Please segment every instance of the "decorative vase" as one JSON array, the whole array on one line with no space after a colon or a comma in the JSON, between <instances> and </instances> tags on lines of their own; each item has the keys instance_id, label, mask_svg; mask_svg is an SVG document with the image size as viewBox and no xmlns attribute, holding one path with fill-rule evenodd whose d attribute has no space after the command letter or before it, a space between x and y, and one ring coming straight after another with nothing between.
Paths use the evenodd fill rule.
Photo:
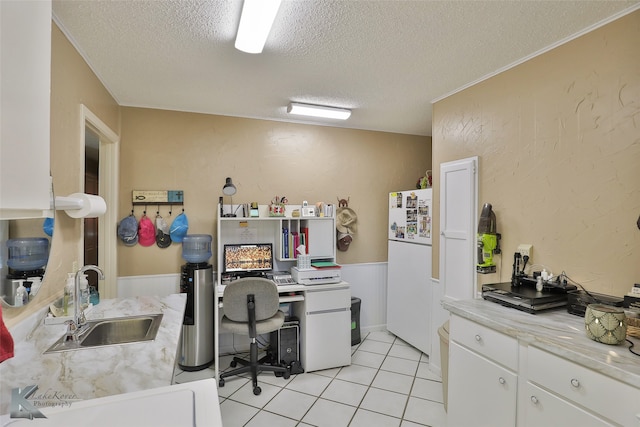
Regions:
<instances>
[{"instance_id":1,"label":"decorative vase","mask_svg":"<svg viewBox=\"0 0 640 427\"><path fill-rule=\"evenodd\" d=\"M585 327L587 336L594 340L605 344L616 345L623 343L625 341L627 329L627 323L625 314L622 308L615 307L602 304L588 304L585 314Z\"/></svg>"}]
</instances>

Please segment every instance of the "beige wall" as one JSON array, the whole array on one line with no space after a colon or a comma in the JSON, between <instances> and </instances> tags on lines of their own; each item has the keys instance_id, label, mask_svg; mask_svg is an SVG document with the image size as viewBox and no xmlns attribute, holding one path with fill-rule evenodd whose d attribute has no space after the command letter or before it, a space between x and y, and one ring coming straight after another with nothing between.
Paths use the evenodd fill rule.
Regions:
<instances>
[{"instance_id":1,"label":"beige wall","mask_svg":"<svg viewBox=\"0 0 640 427\"><path fill-rule=\"evenodd\" d=\"M257 202L266 205L275 195L286 196L291 204L300 204L303 200L336 203L338 198L350 198L350 206L358 215L358 233L348 252L338 252L338 263L386 262L387 193L394 190L413 188L418 178L431 168L431 140L426 137L344 129L229 117L137 108L122 108L119 218L125 217L130 211L132 190L184 190L185 208L189 221L189 233L216 235L216 208L226 176L232 177L238 190L233 203ZM128 247L118 243L118 267L120 276L177 273L181 264L181 246L173 244L168 248L134 246ZM160 206L160 212L170 225L169 207ZM158 207L149 205L148 214L153 218ZM135 207L136 215L139 219L145 207ZM180 207L174 207L171 220L180 212Z\"/></svg>"},{"instance_id":2,"label":"beige wall","mask_svg":"<svg viewBox=\"0 0 640 427\"><path fill-rule=\"evenodd\" d=\"M590 290L615 295L626 294L634 283L640 282L640 232L636 224L640 208L640 10L492 78L434 104L433 129L434 197L438 200L439 166L442 162L478 155L479 159L479 203L493 203L504 252L499 274L479 276L479 282L507 281L510 277L514 251L519 243L533 243L533 263L549 266L556 275L563 271ZM434 246L434 273L439 277L437 241ZM434 223L436 229L439 224L439 212L436 207Z\"/></svg>"},{"instance_id":3,"label":"beige wall","mask_svg":"<svg viewBox=\"0 0 640 427\"><path fill-rule=\"evenodd\" d=\"M84 154L81 138L81 104L85 105L113 130L117 132L119 128L119 107L74 48L53 22L52 30L51 125L51 171L55 194L64 196L83 190L83 175L79 172ZM9 327L39 308L44 307L62 291L67 273L70 272L74 261L82 262L83 257L77 248L80 237L80 221L70 218L63 212L56 212L54 235L52 241L50 257L43 285L36 298L23 309L3 308L3 316Z\"/></svg>"}]
</instances>

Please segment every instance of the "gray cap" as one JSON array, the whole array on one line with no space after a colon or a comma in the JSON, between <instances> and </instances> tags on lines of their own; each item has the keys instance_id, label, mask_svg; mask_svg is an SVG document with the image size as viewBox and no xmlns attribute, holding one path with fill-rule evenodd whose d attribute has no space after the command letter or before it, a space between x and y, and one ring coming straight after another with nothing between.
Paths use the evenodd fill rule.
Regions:
<instances>
[{"instance_id":1,"label":"gray cap","mask_svg":"<svg viewBox=\"0 0 640 427\"><path fill-rule=\"evenodd\" d=\"M133 246L137 244L138 240L138 223L134 215L132 214L122 219L118 226L117 232L118 236L121 240L126 246Z\"/></svg>"}]
</instances>

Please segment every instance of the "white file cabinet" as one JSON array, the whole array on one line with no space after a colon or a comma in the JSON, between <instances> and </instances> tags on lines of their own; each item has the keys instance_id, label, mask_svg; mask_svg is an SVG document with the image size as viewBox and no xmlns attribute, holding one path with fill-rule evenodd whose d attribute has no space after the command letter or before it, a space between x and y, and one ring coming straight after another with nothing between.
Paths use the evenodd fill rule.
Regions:
<instances>
[{"instance_id":1,"label":"white file cabinet","mask_svg":"<svg viewBox=\"0 0 640 427\"><path fill-rule=\"evenodd\" d=\"M305 290L304 311L304 316L300 316L301 325L304 332L302 345L303 363L303 368L308 372L348 365L351 363L351 315L350 311L351 297L349 285L335 286L329 287L309 287Z\"/></svg>"}]
</instances>

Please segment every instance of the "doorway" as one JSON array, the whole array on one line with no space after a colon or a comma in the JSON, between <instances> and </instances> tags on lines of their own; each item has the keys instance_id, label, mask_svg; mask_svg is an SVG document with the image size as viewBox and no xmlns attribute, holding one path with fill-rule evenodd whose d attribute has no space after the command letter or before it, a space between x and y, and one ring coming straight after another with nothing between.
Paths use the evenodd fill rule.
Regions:
<instances>
[{"instance_id":1,"label":"doorway","mask_svg":"<svg viewBox=\"0 0 640 427\"><path fill-rule=\"evenodd\" d=\"M85 171L84 192L88 194L99 195L99 160L100 138L98 134L91 129L91 127L85 125ZM84 218L84 266L89 264L96 265L100 264L98 255L99 251L98 218ZM87 272L89 285L98 289L98 277L95 271L91 270Z\"/></svg>"},{"instance_id":2,"label":"doorway","mask_svg":"<svg viewBox=\"0 0 640 427\"><path fill-rule=\"evenodd\" d=\"M96 264L104 271L105 279L101 281L97 281L97 275L93 277L89 276L90 285L97 283L98 289L102 298L115 298L117 294L117 267L116 238L118 205L119 143L119 136L85 106L82 104L81 137L82 150L85 154L82 159L83 164L81 170L83 170L81 187L86 193L99 195L105 200L107 207L106 213L100 217L91 219L87 218L82 222L80 252L83 256L83 264Z\"/></svg>"}]
</instances>

